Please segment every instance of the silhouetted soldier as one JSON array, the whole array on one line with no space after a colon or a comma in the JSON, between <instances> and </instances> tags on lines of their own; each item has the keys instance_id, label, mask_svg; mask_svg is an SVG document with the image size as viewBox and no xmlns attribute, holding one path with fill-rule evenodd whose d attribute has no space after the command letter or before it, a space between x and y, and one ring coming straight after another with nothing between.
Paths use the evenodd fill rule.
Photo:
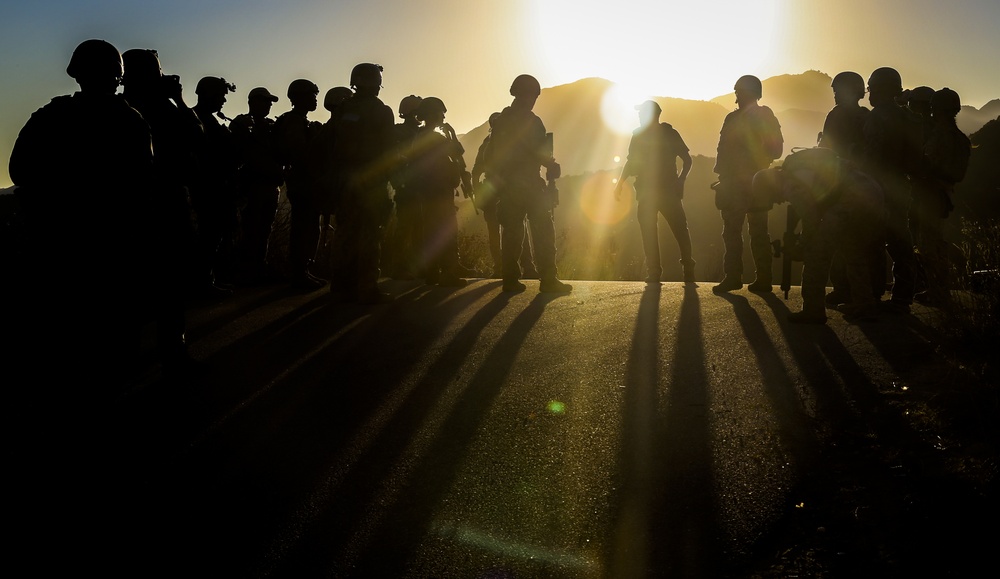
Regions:
<instances>
[{"instance_id":1,"label":"silhouetted soldier","mask_svg":"<svg viewBox=\"0 0 1000 579\"><path fill-rule=\"evenodd\" d=\"M423 239L420 244L421 265L427 283L455 287L466 286L466 280L460 277L457 240L458 226L454 198L461 181L464 164L461 160L464 150L450 127L444 120L447 111L443 101L435 97L423 98L416 113L422 124L412 143L409 159L409 187L423 206Z\"/></svg>"},{"instance_id":2,"label":"silhouetted soldier","mask_svg":"<svg viewBox=\"0 0 1000 579\"><path fill-rule=\"evenodd\" d=\"M863 77L856 72L846 71L836 75L832 82L835 101L835 106L826 117L819 146L832 149L843 159L856 159L861 153L864 146L863 126L871 110L858 104L865 93L865 83Z\"/></svg>"},{"instance_id":3,"label":"silhouetted soldier","mask_svg":"<svg viewBox=\"0 0 1000 579\"><path fill-rule=\"evenodd\" d=\"M237 88L220 77L206 76L199 81L196 88L197 102L193 108L204 128L204 139L200 142L197 153L198 171L190 189L191 200L197 219L197 276L202 280L201 287L209 287L217 291L232 293L232 286L217 282L224 243L230 250L237 223L237 198L236 181L239 164L238 150L229 127L220 121L227 94Z\"/></svg>"},{"instance_id":4,"label":"silhouetted soldier","mask_svg":"<svg viewBox=\"0 0 1000 579\"><path fill-rule=\"evenodd\" d=\"M756 271L756 280L749 285L750 292L772 292L771 258L767 219L770 202L752 199L751 190L752 178L757 171L767 168L772 161L780 157L783 149L783 140L779 124L770 108L757 104L762 95L762 84L757 77L746 75L737 80L734 87L738 109L728 114L721 130L714 171L720 176L716 186L716 206L721 212L723 221L724 261L724 279L712 289L717 293L742 289L743 259L743 223L748 222L751 249Z\"/></svg>"},{"instance_id":5,"label":"silhouetted soldier","mask_svg":"<svg viewBox=\"0 0 1000 579\"><path fill-rule=\"evenodd\" d=\"M345 187L338 210L338 225L335 235L335 251L337 258L336 283L331 284L331 291L341 293L344 299L357 299L360 303L373 304L391 300L391 296L378 290L381 231L392 211L392 202L389 196L389 177L394 164L395 141L393 133L394 117L392 110L378 98L382 83L382 66L371 63L362 63L353 67L350 83L356 94L342 104L334 122L336 138L336 160L343 172Z\"/></svg>"},{"instance_id":6,"label":"silhouetted soldier","mask_svg":"<svg viewBox=\"0 0 1000 579\"><path fill-rule=\"evenodd\" d=\"M685 180L693 164L688 148L679 134L670 124L658 122L662 109L655 101L647 101L636 107L639 112L640 127L634 131L630 142L627 160L615 189L616 199L620 196L626 178L636 176L637 217L643 244L647 273L646 283L659 284L662 272L657 227L657 218L662 212L679 246L684 282L691 283L695 281L691 242L682 200ZM678 157L682 163L680 174L676 173Z\"/></svg>"},{"instance_id":7,"label":"silhouetted soldier","mask_svg":"<svg viewBox=\"0 0 1000 579\"><path fill-rule=\"evenodd\" d=\"M394 193L393 198L396 216L395 230L393 235L390 259L393 279L409 280L426 272L419 271L418 254L423 242L423 211L421 201L411 184L410 161L409 156L420 125L416 115L422 99L415 95L408 95L399 102L398 113L403 122L394 125L394 141L396 148L393 157L395 164L389 177Z\"/></svg>"},{"instance_id":8,"label":"silhouetted soldier","mask_svg":"<svg viewBox=\"0 0 1000 579\"><path fill-rule=\"evenodd\" d=\"M918 250L926 281L926 290L915 295L918 301L933 305L941 305L950 302L950 265L947 255L947 245L942 236L943 222L954 208L951 198L956 184L964 179L971 154L971 141L957 126L955 118L961 108L960 97L955 91L945 88L934 93L931 102L933 124L924 142L922 170L913 182L913 203L910 216L910 227Z\"/></svg>"},{"instance_id":9,"label":"silhouetted soldier","mask_svg":"<svg viewBox=\"0 0 1000 579\"><path fill-rule=\"evenodd\" d=\"M865 81L857 72L845 71L836 75L831 83L836 105L826 117L819 146L832 149L840 158L857 160L864 150L864 139L863 128L870 110L858 104L865 93ZM827 305L834 306L848 302L851 294L847 277L846 264L841 254L835 250L832 264L830 268L830 280L834 289L825 297ZM873 284L884 286L884 259L878 260L873 259Z\"/></svg>"},{"instance_id":10,"label":"silhouetted soldier","mask_svg":"<svg viewBox=\"0 0 1000 579\"><path fill-rule=\"evenodd\" d=\"M286 195L290 204L289 257L293 288L309 291L325 286L326 281L313 275L308 269L314 260L320 235L320 193L317 181L317 170L313 162L315 158L313 147L317 147L321 123L308 120L308 114L316 110L319 88L312 82L305 79L298 79L289 84L287 95L292 105L292 109L278 117L275 129L285 170Z\"/></svg>"},{"instance_id":11,"label":"silhouetted soldier","mask_svg":"<svg viewBox=\"0 0 1000 579\"><path fill-rule=\"evenodd\" d=\"M335 228L335 215L344 186L340 168L334 160L336 152L336 127L334 121L341 106L345 102L354 94L350 87L338 86L328 90L324 97L323 106L331 115L327 122L320 128L316 143L310 148L311 164L315 171L318 196L317 208L320 213L320 235L314 265L318 270L317 277L331 276L333 264L332 247L332 239Z\"/></svg>"},{"instance_id":12,"label":"silhouetted soldier","mask_svg":"<svg viewBox=\"0 0 1000 579\"><path fill-rule=\"evenodd\" d=\"M494 121L500 113L496 112L490 115L488 123L490 131L479 147L471 174L471 178L475 189L474 202L477 208L483 212L487 228L489 249L493 264L491 278L502 278L502 262L500 225L497 213L498 201L496 188L487 173L486 155L488 151ZM533 261L531 250L530 235L525 235L519 260L522 279L538 278L538 274Z\"/></svg>"},{"instance_id":13,"label":"silhouetted soldier","mask_svg":"<svg viewBox=\"0 0 1000 579\"><path fill-rule=\"evenodd\" d=\"M23 303L15 307L15 316L25 316L24 336L10 335L35 364L27 375L46 392L58 393L57 398L45 402L73 404L100 397L101 388L125 381L138 344L139 310L146 277L147 242L144 230L149 214L149 187L152 165L151 135L143 117L115 93L123 75L122 57L114 46L102 40L86 40L75 49L66 71L81 87L71 96L59 96L32 114L15 141L8 164L25 228L28 272L9 281L20 285ZM53 270L67 283L51 282ZM22 380L27 376L13 370L11 376Z\"/></svg>"},{"instance_id":14,"label":"silhouetted soldier","mask_svg":"<svg viewBox=\"0 0 1000 579\"><path fill-rule=\"evenodd\" d=\"M874 71L868 79L869 101L873 108L866 121L864 129L865 145L863 167L881 186L885 195L886 211L886 248L893 262L892 270L893 280L892 295L887 307L898 312L908 312L913 298L915 278L913 246L908 224L908 214L911 198L911 193L908 175L916 171L921 157L922 138L919 118L900 106L894 100L902 93L901 80L898 72L885 66Z\"/></svg>"},{"instance_id":15,"label":"silhouetted soldier","mask_svg":"<svg viewBox=\"0 0 1000 579\"><path fill-rule=\"evenodd\" d=\"M204 134L199 118L183 99L183 91L179 76L163 75L156 50L132 49L124 53L124 98L145 118L152 135L154 176L151 190L153 211L148 225L152 242L150 261L152 265L153 316L156 321L158 347L164 360L164 370L168 377L184 377L193 368L185 344L185 296L193 289L194 269L195 227L188 189L196 170L195 151Z\"/></svg>"},{"instance_id":16,"label":"silhouetted soldier","mask_svg":"<svg viewBox=\"0 0 1000 579\"><path fill-rule=\"evenodd\" d=\"M844 259L851 292L850 304L841 307L846 319L862 321L875 319L877 312L872 286L870 261L876 250L881 248L884 213L881 186L853 163L842 159L829 149L819 147L791 153L781 167L763 170L756 175L753 182L755 196L772 199L777 202L790 202L802 220L803 269L801 286L803 310L788 315L789 321L796 323L824 323L826 319L824 293L834 250L840 252Z\"/></svg>"},{"instance_id":17,"label":"silhouetted soldier","mask_svg":"<svg viewBox=\"0 0 1000 579\"><path fill-rule=\"evenodd\" d=\"M237 183L243 205L240 215L240 239L237 249L239 266L246 280L253 281L263 279L267 274L266 261L269 237L276 213L280 194L280 187L284 180L278 156L274 120L268 117L272 106L279 99L264 87L256 87L248 93L248 113L237 115L229 125L241 160Z\"/></svg>"},{"instance_id":18,"label":"silhouetted soldier","mask_svg":"<svg viewBox=\"0 0 1000 579\"><path fill-rule=\"evenodd\" d=\"M515 78L509 92L514 98L511 105L505 108L495 120L487 153L487 174L498 189L498 213L501 225L503 292L523 291L526 287L519 279L521 273L518 261L525 233L524 218L528 218L537 267L539 272L541 292L570 293L572 286L557 280L555 257L555 236L552 210L557 202L548 193L539 169L546 167L546 177L550 183L558 178L560 167L553 157L543 122L531 111L541 91L538 80L525 73Z\"/></svg>"},{"instance_id":19,"label":"silhouetted soldier","mask_svg":"<svg viewBox=\"0 0 1000 579\"><path fill-rule=\"evenodd\" d=\"M921 86L905 91L906 101L905 106L908 110L919 118L922 130L922 138L926 141L930 134L934 123L932 119L931 102L935 92L933 88L926 86Z\"/></svg>"}]
</instances>

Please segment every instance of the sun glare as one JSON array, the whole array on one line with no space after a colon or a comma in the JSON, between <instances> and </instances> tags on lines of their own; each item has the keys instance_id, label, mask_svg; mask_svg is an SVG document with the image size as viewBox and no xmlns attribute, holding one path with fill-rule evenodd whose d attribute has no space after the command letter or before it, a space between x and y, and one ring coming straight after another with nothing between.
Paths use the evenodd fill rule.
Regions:
<instances>
[{"instance_id":1,"label":"sun glare","mask_svg":"<svg viewBox=\"0 0 1000 579\"><path fill-rule=\"evenodd\" d=\"M762 74L765 66L769 70L781 67L768 59L780 58L780 46L776 43L776 32L781 29L782 5L789 0L756 0L752 2L735 2L731 0L668 1L656 3L642 0L536 0L532 5L536 46L547 78L555 79L554 84L595 76L636 87L641 92L650 95L706 100L730 92L735 79L744 74ZM634 111L629 108L630 122L635 125Z\"/></svg>"},{"instance_id":2,"label":"sun glare","mask_svg":"<svg viewBox=\"0 0 1000 579\"><path fill-rule=\"evenodd\" d=\"M605 172L598 172L589 177L581 189L580 202L581 209L591 222L598 225L612 225L619 222L630 214L634 193L627 181L624 185L620 200L615 198L614 193L616 178Z\"/></svg>"}]
</instances>

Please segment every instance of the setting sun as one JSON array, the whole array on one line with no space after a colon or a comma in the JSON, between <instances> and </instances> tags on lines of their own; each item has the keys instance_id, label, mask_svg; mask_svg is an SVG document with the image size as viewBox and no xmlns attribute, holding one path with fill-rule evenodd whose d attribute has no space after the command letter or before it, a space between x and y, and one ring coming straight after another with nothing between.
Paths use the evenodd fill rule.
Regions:
<instances>
[{"instance_id":1,"label":"setting sun","mask_svg":"<svg viewBox=\"0 0 1000 579\"><path fill-rule=\"evenodd\" d=\"M656 5L643 0L598 1L594 0L541 0L533 7L535 39L544 65L557 80L599 76L627 85L629 93L650 95L668 95L683 98L706 100L727 92L735 79L744 74L758 72L777 47L771 45L772 33L783 25L780 9L785 0L765 0L749 3L715 0L688 3L668 2ZM634 111L629 110L630 118L634 126Z\"/></svg>"}]
</instances>

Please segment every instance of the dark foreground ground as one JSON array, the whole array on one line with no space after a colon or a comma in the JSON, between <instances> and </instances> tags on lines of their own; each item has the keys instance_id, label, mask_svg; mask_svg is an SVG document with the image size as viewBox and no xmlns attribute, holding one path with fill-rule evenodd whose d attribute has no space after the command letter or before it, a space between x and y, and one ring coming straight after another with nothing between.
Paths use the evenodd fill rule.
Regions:
<instances>
[{"instance_id":1,"label":"dark foreground ground","mask_svg":"<svg viewBox=\"0 0 1000 579\"><path fill-rule=\"evenodd\" d=\"M460 290L387 281L394 303L371 307L331 302L326 291L297 295L280 286L245 289L226 302L193 305L189 320L191 350L207 367L198 379L165 382L147 346L138 384L110 391L91 375L63 384L41 384L29 375L5 379L11 402L7 407L9 576L254 577L972 577L995 567L997 500L997 391L992 354L959 352L944 339L948 318L926 307L861 326L847 324L834 311L827 326L789 326L784 315L800 306L795 287L790 300L741 292L716 297L708 284L652 286L623 282L577 282L571 296L541 296L534 281L525 294L502 294L496 280L479 280ZM58 340L41 364L60 364Z\"/></svg>"}]
</instances>

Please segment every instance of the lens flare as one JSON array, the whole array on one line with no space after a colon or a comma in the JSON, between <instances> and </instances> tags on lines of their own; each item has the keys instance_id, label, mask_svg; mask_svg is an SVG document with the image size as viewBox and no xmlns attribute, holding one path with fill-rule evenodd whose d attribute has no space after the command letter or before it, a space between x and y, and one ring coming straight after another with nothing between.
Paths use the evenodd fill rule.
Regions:
<instances>
[{"instance_id":1,"label":"lens flare","mask_svg":"<svg viewBox=\"0 0 1000 579\"><path fill-rule=\"evenodd\" d=\"M582 212L592 223L602 225L612 225L618 223L628 215L632 208L633 190L627 180L623 185L620 199L616 199L614 193L617 178L606 172L598 172L588 178L582 185L579 200Z\"/></svg>"}]
</instances>

